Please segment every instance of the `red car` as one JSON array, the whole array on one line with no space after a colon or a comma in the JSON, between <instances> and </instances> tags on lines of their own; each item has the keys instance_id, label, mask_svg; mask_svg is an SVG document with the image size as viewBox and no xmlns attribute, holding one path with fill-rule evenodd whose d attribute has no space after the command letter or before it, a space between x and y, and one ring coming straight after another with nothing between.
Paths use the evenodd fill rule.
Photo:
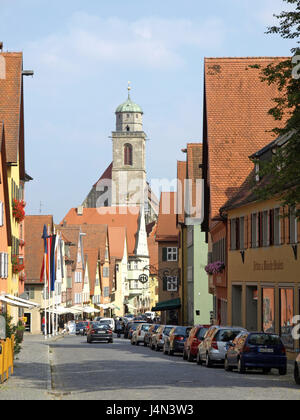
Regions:
<instances>
[{"instance_id":1,"label":"red car","mask_svg":"<svg viewBox=\"0 0 300 420\"><path fill-rule=\"evenodd\" d=\"M191 331L186 341L185 341L183 353L183 358L184 360L188 360L190 362L194 361L197 356L198 348L199 345L203 340L206 333L210 327L210 325L196 325Z\"/></svg>"}]
</instances>

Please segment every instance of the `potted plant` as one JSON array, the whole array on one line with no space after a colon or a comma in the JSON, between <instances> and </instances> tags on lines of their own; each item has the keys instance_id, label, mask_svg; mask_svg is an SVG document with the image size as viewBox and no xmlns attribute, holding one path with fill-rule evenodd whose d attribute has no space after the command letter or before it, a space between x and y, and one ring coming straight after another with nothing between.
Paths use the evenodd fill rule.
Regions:
<instances>
[{"instance_id":1,"label":"potted plant","mask_svg":"<svg viewBox=\"0 0 300 420\"><path fill-rule=\"evenodd\" d=\"M210 275L221 273L225 268L225 264L223 262L219 261L216 262L208 264L205 268L205 271Z\"/></svg>"},{"instance_id":2,"label":"potted plant","mask_svg":"<svg viewBox=\"0 0 300 420\"><path fill-rule=\"evenodd\" d=\"M18 200L14 199L13 201L12 208L13 211L12 212L14 217L18 223L20 223L24 220L25 216L25 210L24 210L26 205L24 201L22 200Z\"/></svg>"},{"instance_id":3,"label":"potted plant","mask_svg":"<svg viewBox=\"0 0 300 420\"><path fill-rule=\"evenodd\" d=\"M25 327L22 321L20 320L18 323L16 330L16 338L19 343L21 343L23 341L24 335Z\"/></svg>"}]
</instances>

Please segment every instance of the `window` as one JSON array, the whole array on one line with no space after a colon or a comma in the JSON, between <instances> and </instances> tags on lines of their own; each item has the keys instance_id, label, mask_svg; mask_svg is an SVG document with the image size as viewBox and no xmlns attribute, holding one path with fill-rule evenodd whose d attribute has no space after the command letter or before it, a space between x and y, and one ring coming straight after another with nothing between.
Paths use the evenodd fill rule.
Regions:
<instances>
[{"instance_id":1,"label":"window","mask_svg":"<svg viewBox=\"0 0 300 420\"><path fill-rule=\"evenodd\" d=\"M0 253L0 278L7 278L8 276L8 254L6 253Z\"/></svg>"},{"instance_id":2,"label":"window","mask_svg":"<svg viewBox=\"0 0 300 420\"><path fill-rule=\"evenodd\" d=\"M292 331L294 326L293 324L294 310L294 290L290 288L281 288L280 291L280 332L283 343L285 346L294 349L294 340L292 335Z\"/></svg>"},{"instance_id":3,"label":"window","mask_svg":"<svg viewBox=\"0 0 300 420\"><path fill-rule=\"evenodd\" d=\"M108 250L106 247L105 255L105 259L108 260L109 258Z\"/></svg>"},{"instance_id":4,"label":"window","mask_svg":"<svg viewBox=\"0 0 300 420\"><path fill-rule=\"evenodd\" d=\"M266 247L269 246L269 213L268 211L264 211L262 214L262 246Z\"/></svg>"},{"instance_id":5,"label":"window","mask_svg":"<svg viewBox=\"0 0 300 420\"><path fill-rule=\"evenodd\" d=\"M109 297L109 287L104 287L103 292L103 296L105 297Z\"/></svg>"},{"instance_id":6,"label":"window","mask_svg":"<svg viewBox=\"0 0 300 420\"><path fill-rule=\"evenodd\" d=\"M230 232L231 246L231 250L235 250L237 249L236 238L236 219L231 219L230 222Z\"/></svg>"},{"instance_id":7,"label":"window","mask_svg":"<svg viewBox=\"0 0 300 420\"><path fill-rule=\"evenodd\" d=\"M259 214L255 213L251 215L251 244L252 248L257 248L259 243L258 239L258 215Z\"/></svg>"},{"instance_id":8,"label":"window","mask_svg":"<svg viewBox=\"0 0 300 420\"><path fill-rule=\"evenodd\" d=\"M81 283L82 281L82 272L75 272L75 283Z\"/></svg>"},{"instance_id":9,"label":"window","mask_svg":"<svg viewBox=\"0 0 300 420\"><path fill-rule=\"evenodd\" d=\"M274 238L274 245L280 245L280 224L281 226L280 219L280 208L275 208L273 212L274 216L273 222Z\"/></svg>"},{"instance_id":10,"label":"window","mask_svg":"<svg viewBox=\"0 0 300 420\"><path fill-rule=\"evenodd\" d=\"M275 331L275 292L274 288L263 288L262 291L262 298L263 302L262 303L263 307L262 316L263 331L269 333L274 333Z\"/></svg>"},{"instance_id":11,"label":"window","mask_svg":"<svg viewBox=\"0 0 300 420\"><path fill-rule=\"evenodd\" d=\"M162 260L165 261L177 261L178 249L179 248L173 247L167 247L169 248L164 248L162 249L163 253L163 256Z\"/></svg>"},{"instance_id":12,"label":"window","mask_svg":"<svg viewBox=\"0 0 300 420\"><path fill-rule=\"evenodd\" d=\"M109 267L103 267L103 277L108 278L109 276Z\"/></svg>"},{"instance_id":13,"label":"window","mask_svg":"<svg viewBox=\"0 0 300 420\"><path fill-rule=\"evenodd\" d=\"M289 242L292 244L296 244L297 242L297 218L295 214L295 210L294 208L290 208L289 213Z\"/></svg>"},{"instance_id":14,"label":"window","mask_svg":"<svg viewBox=\"0 0 300 420\"><path fill-rule=\"evenodd\" d=\"M177 277L169 277L171 276L167 277L167 291L172 292L178 291L177 290L178 284Z\"/></svg>"},{"instance_id":15,"label":"window","mask_svg":"<svg viewBox=\"0 0 300 420\"><path fill-rule=\"evenodd\" d=\"M132 145L130 144L125 144L124 147L124 165L128 165L132 166L133 162L132 157ZM129 126L128 128L127 126L128 130L126 131L129 131Z\"/></svg>"}]
</instances>

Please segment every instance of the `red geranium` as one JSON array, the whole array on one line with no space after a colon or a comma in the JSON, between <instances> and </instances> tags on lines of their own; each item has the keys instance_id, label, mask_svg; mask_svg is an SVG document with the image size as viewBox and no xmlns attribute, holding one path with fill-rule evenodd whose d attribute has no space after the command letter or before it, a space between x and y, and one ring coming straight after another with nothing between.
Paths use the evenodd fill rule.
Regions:
<instances>
[{"instance_id":1,"label":"red geranium","mask_svg":"<svg viewBox=\"0 0 300 420\"><path fill-rule=\"evenodd\" d=\"M20 223L24 220L25 216L25 202L22 200L18 200L14 199L13 202L12 209L13 207L13 215L17 222Z\"/></svg>"}]
</instances>

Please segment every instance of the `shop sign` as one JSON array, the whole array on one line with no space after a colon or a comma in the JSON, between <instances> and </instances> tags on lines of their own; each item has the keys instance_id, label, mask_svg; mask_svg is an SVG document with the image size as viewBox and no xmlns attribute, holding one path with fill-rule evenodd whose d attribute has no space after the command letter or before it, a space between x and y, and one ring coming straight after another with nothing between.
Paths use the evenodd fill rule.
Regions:
<instances>
[{"instance_id":1,"label":"shop sign","mask_svg":"<svg viewBox=\"0 0 300 420\"><path fill-rule=\"evenodd\" d=\"M263 263L259 263L255 261L253 263L253 270L256 271L275 271L284 270L284 263L280 261L275 260L271 261L266 261L266 259Z\"/></svg>"}]
</instances>

